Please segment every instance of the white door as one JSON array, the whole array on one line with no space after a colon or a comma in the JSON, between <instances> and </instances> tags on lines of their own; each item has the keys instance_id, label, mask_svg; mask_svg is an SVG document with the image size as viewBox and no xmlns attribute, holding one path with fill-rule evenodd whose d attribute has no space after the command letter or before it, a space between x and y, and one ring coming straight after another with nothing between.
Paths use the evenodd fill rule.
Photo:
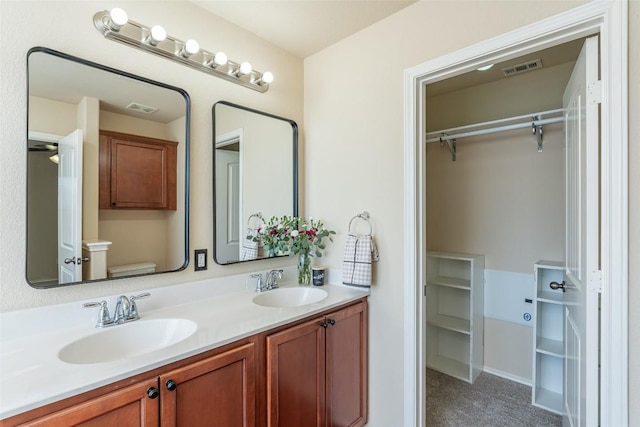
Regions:
<instances>
[{"instance_id":1,"label":"white door","mask_svg":"<svg viewBox=\"0 0 640 427\"><path fill-rule=\"evenodd\" d=\"M566 152L566 191L565 292L564 323L565 354L564 375L564 426L597 426L599 421L599 379L598 366L599 318L598 307L600 287L599 251L599 118L600 88L598 76L598 37L592 37L586 40L564 93Z\"/></svg>"},{"instance_id":2,"label":"white door","mask_svg":"<svg viewBox=\"0 0 640 427\"><path fill-rule=\"evenodd\" d=\"M216 241L216 254L218 262L235 262L240 260L240 246L239 242L241 230L240 217L240 163L239 152L216 148L216 228L217 232Z\"/></svg>"},{"instance_id":3,"label":"white door","mask_svg":"<svg viewBox=\"0 0 640 427\"><path fill-rule=\"evenodd\" d=\"M58 282L62 284L76 282L82 280L82 194L82 130L75 131L58 141L58 152L59 156L58 171Z\"/></svg>"}]
</instances>

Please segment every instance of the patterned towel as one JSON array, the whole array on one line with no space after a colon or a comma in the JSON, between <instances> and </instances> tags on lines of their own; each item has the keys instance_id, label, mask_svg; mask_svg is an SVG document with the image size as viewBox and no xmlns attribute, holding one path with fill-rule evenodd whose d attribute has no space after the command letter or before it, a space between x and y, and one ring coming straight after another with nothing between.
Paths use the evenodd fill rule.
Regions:
<instances>
[{"instance_id":1,"label":"patterned towel","mask_svg":"<svg viewBox=\"0 0 640 427\"><path fill-rule=\"evenodd\" d=\"M243 240L242 239L242 244L240 260L243 261L254 260L258 258L259 253L260 242L251 240L258 235L258 229L251 228L247 228L247 230Z\"/></svg>"},{"instance_id":2,"label":"patterned towel","mask_svg":"<svg viewBox=\"0 0 640 427\"><path fill-rule=\"evenodd\" d=\"M345 245L343 261L343 272L342 276L343 284L368 287L371 286L372 278L372 261L379 261L379 253L371 235L361 235L349 233Z\"/></svg>"}]
</instances>

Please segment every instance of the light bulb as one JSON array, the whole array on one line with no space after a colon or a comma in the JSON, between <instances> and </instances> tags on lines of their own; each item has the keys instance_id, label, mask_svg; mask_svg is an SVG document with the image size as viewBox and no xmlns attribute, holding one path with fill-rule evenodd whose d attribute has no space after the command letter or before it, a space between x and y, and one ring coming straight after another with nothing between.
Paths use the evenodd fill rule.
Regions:
<instances>
[{"instance_id":1,"label":"light bulb","mask_svg":"<svg viewBox=\"0 0 640 427\"><path fill-rule=\"evenodd\" d=\"M182 48L179 52L179 54L185 58L189 58L192 55L198 52L200 48L198 42L192 39L188 39L190 40L187 40Z\"/></svg>"},{"instance_id":2,"label":"light bulb","mask_svg":"<svg viewBox=\"0 0 640 427\"><path fill-rule=\"evenodd\" d=\"M245 61L246 62L241 63L237 73L238 76L246 75L252 72L252 67L250 63Z\"/></svg>"},{"instance_id":3,"label":"light bulb","mask_svg":"<svg viewBox=\"0 0 640 427\"><path fill-rule=\"evenodd\" d=\"M115 31L119 31L123 25L125 25L128 21L128 17L126 12L122 9L117 7L110 10L109 14L110 28Z\"/></svg>"},{"instance_id":4,"label":"light bulb","mask_svg":"<svg viewBox=\"0 0 640 427\"><path fill-rule=\"evenodd\" d=\"M266 72L264 72L260 80L262 83L267 84L273 82L274 77L272 73L268 71Z\"/></svg>"},{"instance_id":5,"label":"light bulb","mask_svg":"<svg viewBox=\"0 0 640 427\"><path fill-rule=\"evenodd\" d=\"M213 61L216 66L220 66L224 65L228 62L228 58L226 54L223 52L217 52L214 57L214 61Z\"/></svg>"},{"instance_id":6,"label":"light bulb","mask_svg":"<svg viewBox=\"0 0 640 427\"><path fill-rule=\"evenodd\" d=\"M150 34L152 40L156 42L156 44L165 40L167 36L167 32L166 31L162 26L158 25L155 25L151 27Z\"/></svg>"},{"instance_id":7,"label":"light bulb","mask_svg":"<svg viewBox=\"0 0 640 427\"><path fill-rule=\"evenodd\" d=\"M494 64L491 64L477 68L477 71L484 71L488 70L493 67Z\"/></svg>"}]
</instances>

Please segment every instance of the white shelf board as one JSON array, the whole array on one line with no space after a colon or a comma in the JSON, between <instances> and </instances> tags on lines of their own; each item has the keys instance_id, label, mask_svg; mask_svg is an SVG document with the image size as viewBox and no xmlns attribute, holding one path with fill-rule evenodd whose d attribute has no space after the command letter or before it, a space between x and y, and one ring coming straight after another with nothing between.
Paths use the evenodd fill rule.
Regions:
<instances>
[{"instance_id":1,"label":"white shelf board","mask_svg":"<svg viewBox=\"0 0 640 427\"><path fill-rule=\"evenodd\" d=\"M427 278L427 284L453 288L466 290L470 290L470 280L454 278L450 277L437 276L432 278Z\"/></svg>"},{"instance_id":2,"label":"white shelf board","mask_svg":"<svg viewBox=\"0 0 640 427\"><path fill-rule=\"evenodd\" d=\"M460 362L440 355L436 355L427 358L427 367L438 371L448 375L465 381L470 382L470 365L466 363Z\"/></svg>"},{"instance_id":3,"label":"white shelf board","mask_svg":"<svg viewBox=\"0 0 640 427\"><path fill-rule=\"evenodd\" d=\"M444 329L455 332L461 333L466 335L470 335L471 328L470 321L466 319L459 318L443 315L437 315L433 316L427 316L427 323L438 327Z\"/></svg>"},{"instance_id":4,"label":"white shelf board","mask_svg":"<svg viewBox=\"0 0 640 427\"><path fill-rule=\"evenodd\" d=\"M536 388L535 393L535 400L533 405L542 408L559 415L563 415L563 397L561 393L553 392L543 388Z\"/></svg>"},{"instance_id":5,"label":"white shelf board","mask_svg":"<svg viewBox=\"0 0 640 427\"><path fill-rule=\"evenodd\" d=\"M555 304L563 304L563 292L540 291L537 297L538 302L543 302Z\"/></svg>"},{"instance_id":6,"label":"white shelf board","mask_svg":"<svg viewBox=\"0 0 640 427\"><path fill-rule=\"evenodd\" d=\"M563 341L559 341L546 338L538 337L537 339L536 352L543 353L552 356L560 357L564 357L564 346Z\"/></svg>"},{"instance_id":7,"label":"white shelf board","mask_svg":"<svg viewBox=\"0 0 640 427\"><path fill-rule=\"evenodd\" d=\"M564 263L559 261L540 260L535 263L537 267L546 269L555 270L564 270Z\"/></svg>"}]
</instances>

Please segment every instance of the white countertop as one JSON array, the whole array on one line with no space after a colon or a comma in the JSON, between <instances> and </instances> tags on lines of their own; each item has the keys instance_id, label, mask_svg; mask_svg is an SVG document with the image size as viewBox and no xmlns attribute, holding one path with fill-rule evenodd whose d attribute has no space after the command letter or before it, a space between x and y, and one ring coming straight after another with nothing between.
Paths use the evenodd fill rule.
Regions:
<instances>
[{"instance_id":1,"label":"white countertop","mask_svg":"<svg viewBox=\"0 0 640 427\"><path fill-rule=\"evenodd\" d=\"M58 358L59 350L76 339L101 331L94 327L98 313L98 308L82 309L82 301L0 314L0 419L6 418L188 357L358 299L368 295L368 290L338 285L326 285L321 288L328 292L327 298L317 303L297 307L285 308L262 307L253 303L252 298L257 294L246 284L247 274L236 276L206 280L150 290L151 297L137 301L141 319L180 318L192 320L198 326L196 332L188 338L173 345L150 353L111 362L81 365L65 363ZM285 272L285 280L281 280L281 287L296 287L294 270ZM101 298L107 301L112 313L117 295Z\"/></svg>"}]
</instances>

